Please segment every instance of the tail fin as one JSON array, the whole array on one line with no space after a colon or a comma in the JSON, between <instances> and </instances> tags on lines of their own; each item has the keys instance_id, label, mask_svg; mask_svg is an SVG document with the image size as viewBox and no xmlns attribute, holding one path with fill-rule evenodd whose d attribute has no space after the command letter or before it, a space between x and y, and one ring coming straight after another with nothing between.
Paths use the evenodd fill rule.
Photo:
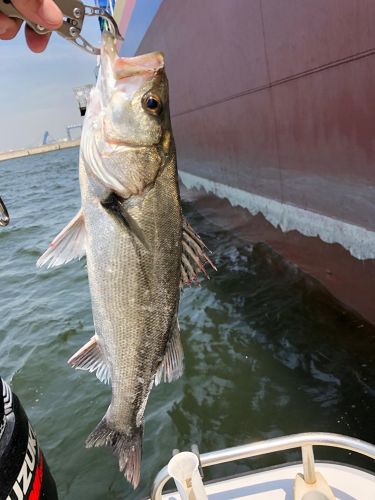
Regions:
<instances>
[{"instance_id":1,"label":"tail fin","mask_svg":"<svg viewBox=\"0 0 375 500\"><path fill-rule=\"evenodd\" d=\"M105 417L104 417L94 430L88 437L86 441L86 448L92 447L109 446L113 448L113 453L117 456L119 463L119 468L129 482L133 485L134 489L137 487L140 481L141 463L142 449L143 425L135 429L135 432L131 436L111 428Z\"/></svg>"}]
</instances>

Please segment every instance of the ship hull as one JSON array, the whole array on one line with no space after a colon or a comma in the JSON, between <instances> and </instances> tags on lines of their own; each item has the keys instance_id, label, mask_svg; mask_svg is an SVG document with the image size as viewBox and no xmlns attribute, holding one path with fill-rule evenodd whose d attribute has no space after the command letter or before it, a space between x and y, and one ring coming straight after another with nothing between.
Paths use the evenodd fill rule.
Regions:
<instances>
[{"instance_id":1,"label":"ship hull","mask_svg":"<svg viewBox=\"0 0 375 500\"><path fill-rule=\"evenodd\" d=\"M219 222L240 219L242 235L253 241L267 241L280 253L317 279L342 302L375 324L375 193L375 147L373 122L375 117L375 36L370 20L375 18L375 4L370 0L284 0L243 0L187 1L163 0L138 49L139 53L160 49L165 53L170 84L171 111L182 180L191 189L197 189L197 197L211 205L207 192L221 200L216 214L206 209Z\"/></svg>"}]
</instances>

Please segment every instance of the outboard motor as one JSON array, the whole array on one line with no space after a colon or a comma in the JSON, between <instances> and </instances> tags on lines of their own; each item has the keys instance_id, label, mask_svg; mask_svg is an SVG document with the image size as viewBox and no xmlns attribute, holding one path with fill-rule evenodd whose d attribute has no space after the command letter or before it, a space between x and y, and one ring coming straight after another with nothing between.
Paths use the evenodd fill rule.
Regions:
<instances>
[{"instance_id":1,"label":"outboard motor","mask_svg":"<svg viewBox=\"0 0 375 500\"><path fill-rule=\"evenodd\" d=\"M11 390L8 384L0 378L0 500L58 500L56 486L42 452L38 444L37 438L17 397Z\"/></svg>"}]
</instances>

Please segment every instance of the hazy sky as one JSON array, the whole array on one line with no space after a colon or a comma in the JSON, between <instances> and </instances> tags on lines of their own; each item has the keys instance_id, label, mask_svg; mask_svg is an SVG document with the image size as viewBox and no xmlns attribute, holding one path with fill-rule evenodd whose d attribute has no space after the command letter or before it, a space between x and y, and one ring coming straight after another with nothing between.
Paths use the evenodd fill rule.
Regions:
<instances>
[{"instance_id":1,"label":"hazy sky","mask_svg":"<svg viewBox=\"0 0 375 500\"><path fill-rule=\"evenodd\" d=\"M70 124L81 123L80 113L72 91L72 87L95 82L94 71L96 63L96 57L86 53L58 35L53 33L46 51L41 54L34 54L27 48L22 31L13 41L0 41L0 87L2 91L0 99L1 106L0 123L0 151L9 149L41 144L44 131L48 130L55 139L66 137L66 125ZM94 19L89 19L90 24L85 31L85 37L97 43L100 38L100 33Z\"/></svg>"},{"instance_id":2,"label":"hazy sky","mask_svg":"<svg viewBox=\"0 0 375 500\"><path fill-rule=\"evenodd\" d=\"M43 134L47 129L55 139L66 138L66 125L81 123L79 109L72 91L73 87L95 82L94 72L96 64L96 57L86 53L58 35L53 33L46 51L41 54L34 54L26 46L23 29L13 41L0 41L0 58L1 68L0 75L1 103L0 126L0 151L38 145L42 143ZM136 6L132 23L124 43L125 55L132 55L136 49L146 28L160 4L160 0L138 0ZM82 35L95 45L99 45L100 33L97 18L86 18Z\"/></svg>"}]
</instances>

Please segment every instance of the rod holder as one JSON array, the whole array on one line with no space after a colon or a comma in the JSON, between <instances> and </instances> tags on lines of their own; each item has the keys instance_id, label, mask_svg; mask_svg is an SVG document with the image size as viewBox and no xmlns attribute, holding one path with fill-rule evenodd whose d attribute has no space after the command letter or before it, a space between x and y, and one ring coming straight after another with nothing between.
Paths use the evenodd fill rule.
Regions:
<instances>
[{"instance_id":1,"label":"rod holder","mask_svg":"<svg viewBox=\"0 0 375 500\"><path fill-rule=\"evenodd\" d=\"M182 452L172 457L167 466L168 473L174 480L178 491L182 500L207 500L207 496L205 490L199 471L199 459L193 452Z\"/></svg>"}]
</instances>

